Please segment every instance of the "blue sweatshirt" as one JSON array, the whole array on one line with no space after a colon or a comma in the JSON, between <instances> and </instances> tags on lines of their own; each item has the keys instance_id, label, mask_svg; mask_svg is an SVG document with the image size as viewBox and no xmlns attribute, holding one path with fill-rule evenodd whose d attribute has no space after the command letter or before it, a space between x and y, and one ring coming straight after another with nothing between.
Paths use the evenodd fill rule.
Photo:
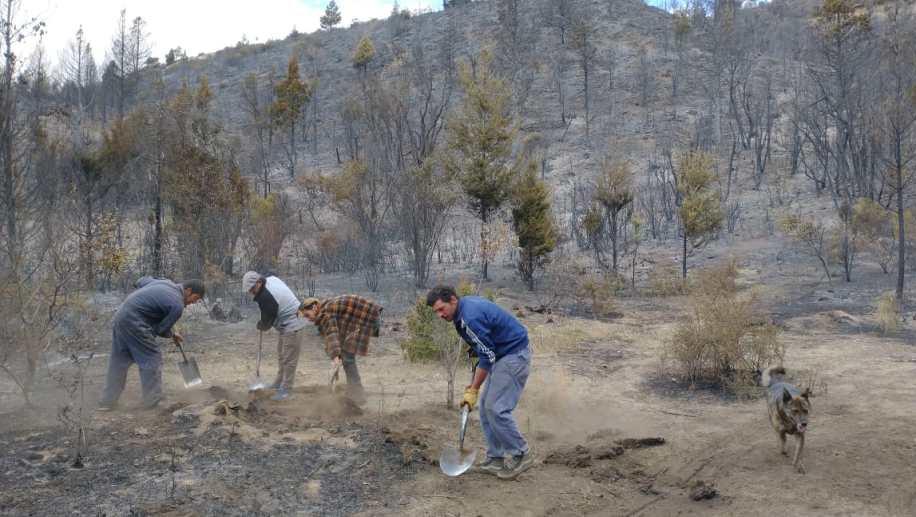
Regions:
<instances>
[{"instance_id":1,"label":"blue sweatshirt","mask_svg":"<svg viewBox=\"0 0 916 517\"><path fill-rule=\"evenodd\" d=\"M465 296L460 298L453 322L457 331L464 341L473 347L479 358L479 367L489 372L493 363L505 356L528 349L528 340L527 329L511 314L496 304L478 296Z\"/></svg>"}]
</instances>

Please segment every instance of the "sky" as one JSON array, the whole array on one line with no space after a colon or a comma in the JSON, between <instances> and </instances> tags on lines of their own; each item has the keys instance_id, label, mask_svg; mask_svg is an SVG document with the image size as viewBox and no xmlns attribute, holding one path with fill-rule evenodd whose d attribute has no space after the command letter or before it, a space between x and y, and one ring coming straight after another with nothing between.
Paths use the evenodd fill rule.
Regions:
<instances>
[{"instance_id":1,"label":"sky","mask_svg":"<svg viewBox=\"0 0 916 517\"><path fill-rule=\"evenodd\" d=\"M252 43L284 38L295 28L300 32L311 32L318 29L319 19L325 8L327 0L180 0L23 0L21 4L21 20L36 16L47 24L43 42L48 59L53 65L81 26L92 47L95 59L101 69L117 25L121 9L125 9L129 21L140 15L146 22L153 54L162 61L168 49L180 46L191 56L215 51L234 44L245 37ZM388 17L395 0L336 0L342 14L342 26L348 26L353 19L363 20ZM400 0L400 8L419 9L441 8L442 0ZM28 57L36 39L23 43L20 53Z\"/></svg>"}]
</instances>

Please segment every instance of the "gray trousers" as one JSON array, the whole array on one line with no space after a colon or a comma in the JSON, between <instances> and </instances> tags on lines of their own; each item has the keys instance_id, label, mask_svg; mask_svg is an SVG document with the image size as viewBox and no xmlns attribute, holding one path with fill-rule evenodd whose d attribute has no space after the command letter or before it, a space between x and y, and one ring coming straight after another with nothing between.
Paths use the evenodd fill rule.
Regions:
<instances>
[{"instance_id":1,"label":"gray trousers","mask_svg":"<svg viewBox=\"0 0 916 517\"><path fill-rule=\"evenodd\" d=\"M507 455L517 456L528 452L528 444L520 432L512 412L516 408L529 375L530 363L530 350L526 349L518 353L505 356L492 365L483 390L480 396L479 413L482 430L487 443L487 457L503 458Z\"/></svg>"},{"instance_id":2,"label":"gray trousers","mask_svg":"<svg viewBox=\"0 0 916 517\"><path fill-rule=\"evenodd\" d=\"M137 363L139 372L143 396L143 406L148 407L154 407L163 398L162 391L162 355L151 332L144 329L126 328L116 325L113 331L113 339L104 391L99 404L105 406L112 406L116 404L125 387L128 370L132 363Z\"/></svg>"},{"instance_id":3,"label":"gray trousers","mask_svg":"<svg viewBox=\"0 0 916 517\"><path fill-rule=\"evenodd\" d=\"M293 332L284 334L279 334L278 343L278 373L274 384L282 389L291 389L293 386L297 367L301 349L302 338L301 329Z\"/></svg>"}]
</instances>

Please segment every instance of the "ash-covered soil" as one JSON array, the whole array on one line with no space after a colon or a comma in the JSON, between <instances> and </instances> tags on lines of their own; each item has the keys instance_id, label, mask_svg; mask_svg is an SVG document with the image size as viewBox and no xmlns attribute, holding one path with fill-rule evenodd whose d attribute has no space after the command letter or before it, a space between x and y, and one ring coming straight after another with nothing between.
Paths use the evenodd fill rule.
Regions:
<instances>
[{"instance_id":1,"label":"ash-covered soil","mask_svg":"<svg viewBox=\"0 0 916 517\"><path fill-rule=\"evenodd\" d=\"M211 398L195 404L175 403L163 409L139 413L119 411L100 418L100 427L89 431L86 455L77 457L75 436L62 435L60 429L6 434L0 443L6 452L0 459L4 489L0 495L0 513L7 515L286 515L302 512L319 515L347 515L372 506L384 507L390 499L391 487L410 475L410 464L405 464L399 450L377 426L345 421L353 407L340 397L312 394L310 404L328 406L337 401L341 411L329 412L332 422L283 415L280 407L272 407L263 399L240 400ZM209 393L224 394L212 387Z\"/></svg>"}]
</instances>

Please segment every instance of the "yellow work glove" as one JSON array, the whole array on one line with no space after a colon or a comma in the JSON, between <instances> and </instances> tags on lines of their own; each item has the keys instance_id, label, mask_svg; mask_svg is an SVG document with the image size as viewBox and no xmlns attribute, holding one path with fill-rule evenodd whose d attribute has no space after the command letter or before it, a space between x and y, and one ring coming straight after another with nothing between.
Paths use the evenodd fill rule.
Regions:
<instances>
[{"instance_id":1,"label":"yellow work glove","mask_svg":"<svg viewBox=\"0 0 916 517\"><path fill-rule=\"evenodd\" d=\"M471 387L467 387L464 392L463 399L460 405L467 405L470 410L474 410L478 399L479 389Z\"/></svg>"}]
</instances>

